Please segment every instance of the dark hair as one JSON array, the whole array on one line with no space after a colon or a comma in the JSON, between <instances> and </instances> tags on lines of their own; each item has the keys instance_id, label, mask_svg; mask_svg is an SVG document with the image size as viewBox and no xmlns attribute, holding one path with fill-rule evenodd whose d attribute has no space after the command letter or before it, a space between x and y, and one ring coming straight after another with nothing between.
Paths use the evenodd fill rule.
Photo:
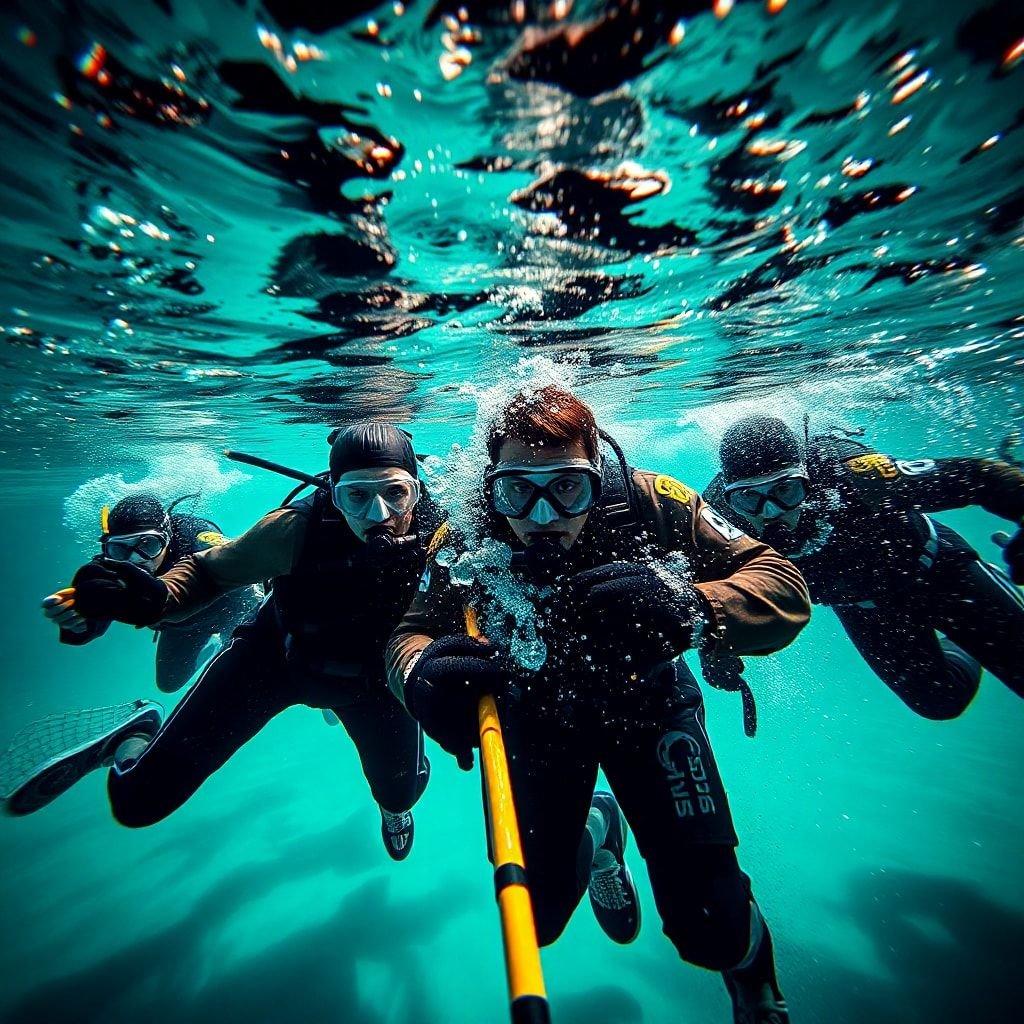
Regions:
<instances>
[{"instance_id":1,"label":"dark hair","mask_svg":"<svg viewBox=\"0 0 1024 1024\"><path fill-rule=\"evenodd\" d=\"M497 415L488 430L487 447L490 460L495 464L502 445L509 440L516 440L529 445L565 445L574 442L581 442L590 461L597 464L599 451L598 431L594 415L590 407L569 391L556 385L548 385L536 391L518 393Z\"/></svg>"}]
</instances>

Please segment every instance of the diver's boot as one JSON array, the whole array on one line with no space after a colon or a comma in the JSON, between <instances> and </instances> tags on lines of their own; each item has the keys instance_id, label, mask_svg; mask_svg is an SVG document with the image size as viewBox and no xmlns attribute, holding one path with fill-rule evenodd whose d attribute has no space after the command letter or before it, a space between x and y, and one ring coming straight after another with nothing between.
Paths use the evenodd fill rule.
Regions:
<instances>
[{"instance_id":1,"label":"diver's boot","mask_svg":"<svg viewBox=\"0 0 1024 1024\"><path fill-rule=\"evenodd\" d=\"M411 851L414 835L414 821L411 811L392 813L381 807L382 827L382 835L385 847L392 860L403 861Z\"/></svg>"},{"instance_id":2,"label":"diver's boot","mask_svg":"<svg viewBox=\"0 0 1024 1024\"><path fill-rule=\"evenodd\" d=\"M639 934L641 917L637 891L624 857L624 853L628 832L624 818L612 794L598 791L594 795L587 827L596 841L588 888L589 899L596 918L603 931L614 941L621 944L631 943Z\"/></svg>"},{"instance_id":3,"label":"diver's boot","mask_svg":"<svg viewBox=\"0 0 1024 1024\"><path fill-rule=\"evenodd\" d=\"M751 943L747 954L737 967L721 972L733 1004L734 1024L789 1024L790 1020L786 1003L778 984L775 967L773 945L770 932L756 904L751 902Z\"/></svg>"},{"instance_id":4,"label":"diver's boot","mask_svg":"<svg viewBox=\"0 0 1024 1024\"><path fill-rule=\"evenodd\" d=\"M52 737L67 735L68 739L82 733L81 722L88 726L89 716L97 716L97 730L72 745L38 762L6 796L5 809L8 814L20 816L39 810L93 770L116 763L119 770L125 770L134 764L159 730L164 709L158 704L141 700L119 708L103 708L52 717L30 726L27 731L27 742L38 744L43 751ZM65 724L73 718L77 729Z\"/></svg>"}]
</instances>

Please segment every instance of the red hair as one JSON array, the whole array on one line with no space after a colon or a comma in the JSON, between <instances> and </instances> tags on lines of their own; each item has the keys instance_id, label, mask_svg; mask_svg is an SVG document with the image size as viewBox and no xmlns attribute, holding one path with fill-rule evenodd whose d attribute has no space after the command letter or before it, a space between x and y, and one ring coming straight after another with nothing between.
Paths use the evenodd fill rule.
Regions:
<instances>
[{"instance_id":1,"label":"red hair","mask_svg":"<svg viewBox=\"0 0 1024 1024\"><path fill-rule=\"evenodd\" d=\"M599 444L598 431L594 415L589 406L569 391L556 385L548 385L536 391L520 392L498 414L490 426L487 438L488 453L492 463L497 462L500 449L507 440L514 440L533 446L549 445L560 446L578 442L583 445L589 460L594 464L598 463Z\"/></svg>"}]
</instances>

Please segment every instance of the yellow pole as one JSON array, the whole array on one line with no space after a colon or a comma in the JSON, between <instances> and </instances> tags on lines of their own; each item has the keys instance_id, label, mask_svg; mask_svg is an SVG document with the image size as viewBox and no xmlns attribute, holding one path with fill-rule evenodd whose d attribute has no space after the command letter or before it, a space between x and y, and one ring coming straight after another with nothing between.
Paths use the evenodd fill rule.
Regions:
<instances>
[{"instance_id":1,"label":"yellow pole","mask_svg":"<svg viewBox=\"0 0 1024 1024\"><path fill-rule=\"evenodd\" d=\"M496 893L501 919L512 1024L549 1024L550 1016L543 979L534 919L527 882L523 855L501 727L494 698L488 694L479 701L479 719L481 762L487 804ZM475 610L466 606L465 621L468 635L479 638L480 632Z\"/></svg>"}]
</instances>

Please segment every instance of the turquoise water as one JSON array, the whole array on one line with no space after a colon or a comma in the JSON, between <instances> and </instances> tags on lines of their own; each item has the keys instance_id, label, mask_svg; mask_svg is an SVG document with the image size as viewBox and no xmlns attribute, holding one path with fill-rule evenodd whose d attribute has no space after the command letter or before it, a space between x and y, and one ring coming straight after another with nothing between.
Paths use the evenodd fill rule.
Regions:
<instances>
[{"instance_id":1,"label":"turquoise water","mask_svg":"<svg viewBox=\"0 0 1024 1024\"><path fill-rule=\"evenodd\" d=\"M325 463L327 425L372 413L411 424L420 450L443 457L472 435L483 390L554 375L572 380L637 463L705 485L724 426L754 407L817 425L863 426L874 445L901 457L993 453L1022 420L1023 68L1002 58L1024 34L1017 4L792 2L771 17L761 3L741 3L723 20L693 3L680 44L651 51L648 69L589 98L501 71L523 32L504 3L467 5L467 30L446 28L443 5L349 5L352 17L318 33L289 26L305 5L168 2L7 7L0 19L4 180L0 186L0 410L6 586L0 589L5 672L0 711L3 738L46 713L155 695L150 637L123 626L84 650L59 647L36 605L91 552L99 505L144 482L171 496L202 488L204 512L236 534L281 499L288 485L218 457L229 446L316 471ZM12 1021L344 1021L391 1024L503 1020L504 978L476 784L434 750L434 778L418 808L415 852L403 865L389 862L351 744L314 711L297 707L277 719L165 823L136 833L113 824L97 774L33 817L0 822L0 1018ZM936 724L913 717L859 661L828 610L818 609L797 645L748 669L762 715L758 738L745 739L734 694L707 693L708 721L741 838L740 857L776 934L780 974L797 1022L1016 1021L1018 951L1024 938L1024 832L1016 791L1024 760L1019 700L989 677L963 719ZM645 927L633 947L611 946L584 905L543 961L558 1023L727 1021L721 980L677 961L643 883ZM574 213L542 184L556 170L619 172L658 193L596 221L577 175ZM941 515L993 561L995 520L974 510ZM446 32L471 58L459 75L444 80ZM553 24L549 5L525 4L527 20ZM599 5L576 3L567 20L584 21Z\"/></svg>"}]
</instances>

